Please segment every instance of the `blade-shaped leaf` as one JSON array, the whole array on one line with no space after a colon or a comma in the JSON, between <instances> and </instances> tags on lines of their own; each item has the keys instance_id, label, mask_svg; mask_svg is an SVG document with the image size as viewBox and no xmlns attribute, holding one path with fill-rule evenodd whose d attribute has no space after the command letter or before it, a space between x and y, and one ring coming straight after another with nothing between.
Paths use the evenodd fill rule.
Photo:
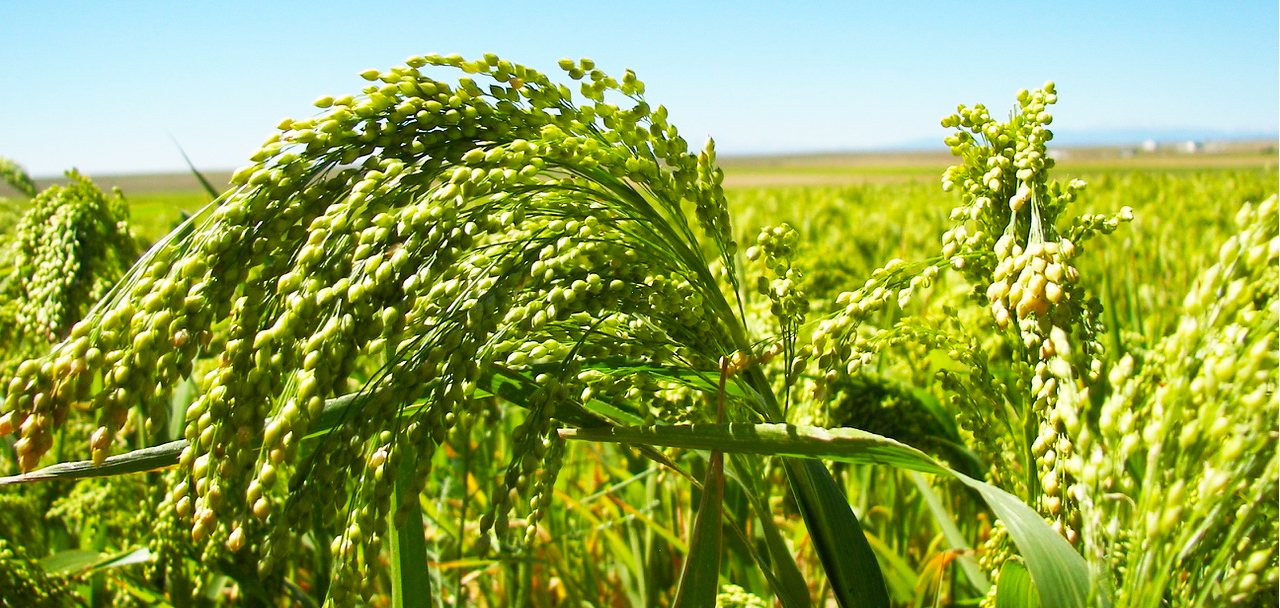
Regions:
<instances>
[{"instance_id":1,"label":"blade-shaped leaf","mask_svg":"<svg viewBox=\"0 0 1280 608\"><path fill-rule=\"evenodd\" d=\"M0 477L0 486L58 479L65 480L119 475L149 471L173 466L177 464L182 451L188 445L184 439L149 448L145 448L109 457L99 466L95 466L92 461L79 461L56 464L21 475L4 477Z\"/></svg>"},{"instance_id":2,"label":"blade-shaped leaf","mask_svg":"<svg viewBox=\"0 0 1280 608\"><path fill-rule=\"evenodd\" d=\"M893 600L899 604L910 603L915 596L915 591L920 580L920 575L906 561L902 556L875 535L867 532L865 536L869 544L879 557L882 563L886 587Z\"/></svg>"},{"instance_id":3,"label":"blade-shaped leaf","mask_svg":"<svg viewBox=\"0 0 1280 608\"><path fill-rule=\"evenodd\" d=\"M1016 497L1003 490L954 472L959 480L977 491L1005 524L1010 536L1019 549L1046 608L1084 607L1089 604L1091 584L1087 564L1065 539L1051 528L1040 515ZM1106 608L1110 606L1110 598L1099 594L1098 605Z\"/></svg>"},{"instance_id":4,"label":"blade-shaped leaf","mask_svg":"<svg viewBox=\"0 0 1280 608\"><path fill-rule=\"evenodd\" d=\"M733 465L727 478L740 485L752 506L768 551L768 561L757 553L753 555L773 587L776 597L784 608L810 608L812 604L807 583L797 564L792 550L787 544L774 520L767 501L767 492L753 484L764 484L769 482L747 473L744 458L741 454L733 454L729 462Z\"/></svg>"},{"instance_id":5,"label":"blade-shaped leaf","mask_svg":"<svg viewBox=\"0 0 1280 608\"><path fill-rule=\"evenodd\" d=\"M720 560L723 542L722 529L723 494L724 486L723 453L713 451L710 457L702 494L689 548L683 567L675 599L672 606L676 608L714 606L718 587Z\"/></svg>"},{"instance_id":6,"label":"blade-shaped leaf","mask_svg":"<svg viewBox=\"0 0 1280 608\"><path fill-rule=\"evenodd\" d=\"M956 550L965 550L969 548L962 534L950 516L937 493L928 484L924 477L917 472L911 471L910 476L916 486L920 491L930 511L939 525L951 549ZM971 555L963 553L957 558L963 571L979 593L986 593L991 585Z\"/></svg>"},{"instance_id":7,"label":"blade-shaped leaf","mask_svg":"<svg viewBox=\"0 0 1280 608\"><path fill-rule=\"evenodd\" d=\"M790 553L786 554L787 561L773 556L774 549L770 547L771 554L769 559L757 551L740 524L726 512L726 519L730 530L734 532L775 593L776 599L782 608L808 608L812 606L807 585L797 586L790 579L793 568L798 575L798 569ZM766 518L760 518L754 521L765 522ZM762 527L773 523L770 520L768 524L762 523Z\"/></svg>"},{"instance_id":8,"label":"blade-shaped leaf","mask_svg":"<svg viewBox=\"0 0 1280 608\"><path fill-rule=\"evenodd\" d=\"M392 517L394 530L391 539L392 600L394 608L432 608L432 595L430 574L428 570L424 524L418 495L410 490L413 485L410 481L415 467L414 462L406 458L399 465L394 489ZM403 513L404 521L395 522L399 513Z\"/></svg>"},{"instance_id":9,"label":"blade-shaped leaf","mask_svg":"<svg viewBox=\"0 0 1280 608\"><path fill-rule=\"evenodd\" d=\"M1038 608L1040 604L1036 589L1026 568L1023 564L1015 559L1009 559L1000 569L995 601L996 608Z\"/></svg>"},{"instance_id":10,"label":"blade-shaped leaf","mask_svg":"<svg viewBox=\"0 0 1280 608\"><path fill-rule=\"evenodd\" d=\"M183 449L188 445L186 440L178 440L109 457L101 465L95 466L90 460L59 463L21 475L0 477L0 486L51 480L69 480L144 472L176 466ZM373 389L344 395L327 400L320 415L312 425L306 439L313 440L326 434L349 419L354 410L376 395L381 389ZM492 374L485 374L486 385L476 392L482 395L499 395L520 406L528 403L528 397L537 387L532 378L525 378L511 371L495 367ZM605 423L590 412L574 410L566 407L561 409L559 418L565 422L582 426L597 426ZM421 406L420 402L402 407L401 415L411 413ZM647 450L645 454L664 463L663 457L655 450Z\"/></svg>"},{"instance_id":11,"label":"blade-shaped leaf","mask_svg":"<svg viewBox=\"0 0 1280 608\"><path fill-rule=\"evenodd\" d=\"M103 560L103 555L96 551L86 550L69 550L54 554L39 560L38 564L46 572L50 574L61 575L75 574L89 569L94 565Z\"/></svg>"},{"instance_id":12,"label":"blade-shaped leaf","mask_svg":"<svg viewBox=\"0 0 1280 608\"><path fill-rule=\"evenodd\" d=\"M152 557L150 551L145 547L113 555L102 554L96 551L84 550L70 550L57 553L39 560L38 565L47 573L57 575L86 575L93 572L148 562Z\"/></svg>"},{"instance_id":13,"label":"blade-shaped leaf","mask_svg":"<svg viewBox=\"0 0 1280 608\"><path fill-rule=\"evenodd\" d=\"M188 444L186 440L178 440L109 457L102 464L96 466L90 461L78 461L59 463L20 475L0 477L0 486L54 480L70 480L145 472L176 466L183 450ZM348 394L327 400L320 415L312 425L306 440L314 440L341 425L352 416L354 410L376 395L382 388ZM478 394L502 396L515 404L523 406L528 402L528 396L537 387L532 379L527 379L507 370L494 368L494 373L484 376L488 383ZM597 426L605 423L585 411L579 412L566 407L561 409L559 418L566 422L583 426ZM664 464L669 463L657 450L645 450L645 455ZM423 404L417 401L402 408L401 416L413 412Z\"/></svg>"},{"instance_id":14,"label":"blade-shaped leaf","mask_svg":"<svg viewBox=\"0 0 1280 608\"><path fill-rule=\"evenodd\" d=\"M192 174L196 177L205 191L211 199L217 200L221 195L218 191L196 167L177 140L172 135L170 136Z\"/></svg>"},{"instance_id":15,"label":"blade-shaped leaf","mask_svg":"<svg viewBox=\"0 0 1280 608\"><path fill-rule=\"evenodd\" d=\"M878 562L848 501L824 466L818 460L786 458L784 462L790 483L813 542L832 586L833 593L841 606L846 608L856 606L889 607L889 597Z\"/></svg>"},{"instance_id":16,"label":"blade-shaped leaf","mask_svg":"<svg viewBox=\"0 0 1280 608\"><path fill-rule=\"evenodd\" d=\"M791 552L775 522L767 514L758 518L772 564L771 568L772 572L767 572L775 586L774 591L783 608L809 608L812 604L804 579Z\"/></svg>"},{"instance_id":17,"label":"blade-shaped leaf","mask_svg":"<svg viewBox=\"0 0 1280 608\"><path fill-rule=\"evenodd\" d=\"M885 464L909 470L951 476L977 491L1004 523L1021 554L1046 608L1083 608L1089 604L1091 584L1087 565L1082 557L1033 510L1016 497L1000 489L952 470L920 451L888 438L855 429L830 429L782 424L754 424L732 423L590 429L562 429L559 436L570 439L644 444L653 446L788 456L863 464ZM1110 606L1110 598L1101 593L1095 598L1101 606Z\"/></svg>"},{"instance_id":18,"label":"blade-shaped leaf","mask_svg":"<svg viewBox=\"0 0 1280 608\"><path fill-rule=\"evenodd\" d=\"M0 486L51 480L69 480L120 475L144 472L176 466L182 453L189 443L185 440L177 440L156 446L134 450L126 453L108 457L102 464L95 466L92 461L79 461L59 463L21 475L0 477ZM359 392L327 400L323 410L308 439L321 435L342 422L352 407L357 405L372 393Z\"/></svg>"}]
</instances>

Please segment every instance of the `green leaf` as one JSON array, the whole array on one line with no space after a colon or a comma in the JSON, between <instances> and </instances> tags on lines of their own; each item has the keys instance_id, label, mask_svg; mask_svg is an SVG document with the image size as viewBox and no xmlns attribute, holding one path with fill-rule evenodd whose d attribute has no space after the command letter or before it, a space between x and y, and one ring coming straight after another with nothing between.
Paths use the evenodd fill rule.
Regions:
<instances>
[{"instance_id":1,"label":"green leaf","mask_svg":"<svg viewBox=\"0 0 1280 608\"><path fill-rule=\"evenodd\" d=\"M79 461L56 464L21 475L15 476L0 477L0 486L50 480L66 480L119 475L156 470L176 465L182 451L188 444L184 439L149 448L145 448L114 456L108 457L101 466L95 466L92 461Z\"/></svg>"},{"instance_id":2,"label":"green leaf","mask_svg":"<svg viewBox=\"0 0 1280 608\"><path fill-rule=\"evenodd\" d=\"M912 471L910 477L921 493L930 511L938 523L950 549L955 550L969 550L966 540L952 519L942 502L941 498L919 473ZM957 559L961 568L970 582L979 593L985 594L990 587L990 583L968 551L962 551Z\"/></svg>"},{"instance_id":3,"label":"green leaf","mask_svg":"<svg viewBox=\"0 0 1280 608\"><path fill-rule=\"evenodd\" d=\"M683 567L675 599L672 604L673 608L714 606L719 583L719 574L723 537L722 521L724 484L723 453L713 451L710 457L702 494L689 548Z\"/></svg>"},{"instance_id":4,"label":"green leaf","mask_svg":"<svg viewBox=\"0 0 1280 608\"><path fill-rule=\"evenodd\" d=\"M1036 588L1026 567L1019 561L1015 559L1010 559L1004 563L1000 570L995 601L996 608L1038 608L1040 603Z\"/></svg>"},{"instance_id":5,"label":"green leaf","mask_svg":"<svg viewBox=\"0 0 1280 608\"><path fill-rule=\"evenodd\" d=\"M212 200L216 200L222 195L218 191L196 167L177 140L171 136L180 153L192 174L196 177L205 191Z\"/></svg>"},{"instance_id":6,"label":"green leaf","mask_svg":"<svg viewBox=\"0 0 1280 608\"><path fill-rule=\"evenodd\" d=\"M67 550L39 559L38 564L46 573L57 575L65 575L78 573L87 570L103 559L103 555L95 551L85 550Z\"/></svg>"},{"instance_id":7,"label":"green leaf","mask_svg":"<svg viewBox=\"0 0 1280 608\"><path fill-rule=\"evenodd\" d=\"M831 584L834 595L842 607L860 606L889 607L889 597L878 562L848 501L821 462L809 459L804 460L788 458L784 462L790 483L802 515Z\"/></svg>"},{"instance_id":8,"label":"green leaf","mask_svg":"<svg viewBox=\"0 0 1280 608\"><path fill-rule=\"evenodd\" d=\"M1089 604L1091 585L1087 564L1068 542L1048 525L1041 516L1016 497L1000 489L955 472L956 479L976 490L1005 524L1010 536L1019 549L1046 608L1083 608ZM1105 608L1111 605L1108 597L1100 595L1097 599L1099 605Z\"/></svg>"},{"instance_id":9,"label":"green leaf","mask_svg":"<svg viewBox=\"0 0 1280 608\"><path fill-rule=\"evenodd\" d=\"M772 562L771 567L766 573L775 587L774 591L783 608L810 608L812 604L804 578L798 567L794 556L773 519L768 514L757 517Z\"/></svg>"},{"instance_id":10,"label":"green leaf","mask_svg":"<svg viewBox=\"0 0 1280 608\"><path fill-rule=\"evenodd\" d=\"M90 461L76 461L56 464L20 475L0 477L0 486L54 480L70 480L145 472L176 466L187 441L177 440L159 445L108 457L102 465L96 466ZM327 434L347 421L369 400L385 388L359 391L327 400L321 413L312 425L305 440L314 440ZM494 366L482 378L483 384L477 391L478 396L498 396L524 408L537 385L534 379L500 366ZM558 408L557 419L569 424L585 427L595 427L607 424L600 416L610 413L618 415L622 420L638 424L641 420L607 404L592 401L601 411L573 407L569 404ZM644 455L677 471L683 472L657 450L642 449ZM400 416L412 414L425 405L425 401L417 401L400 408Z\"/></svg>"},{"instance_id":11,"label":"green leaf","mask_svg":"<svg viewBox=\"0 0 1280 608\"><path fill-rule=\"evenodd\" d=\"M92 461L76 461L56 464L20 475L0 477L0 486L54 480L71 480L146 472L176 466L183 450L188 445L186 440L178 440L109 457L101 465L95 466ZM369 399L377 395L379 389L352 393L327 400L322 411L304 440L315 440L344 423ZM518 405L525 404L535 385L532 379L527 379L507 370L495 369L495 373L486 376L489 391L476 391L484 395L499 395ZM565 411L562 420L587 426L597 426L605 423L587 412L575 412L568 408L560 408ZM412 414L426 402L415 402L401 408L400 415ZM648 450L645 454L665 462L665 457L655 450Z\"/></svg>"},{"instance_id":12,"label":"green leaf","mask_svg":"<svg viewBox=\"0 0 1280 608\"><path fill-rule=\"evenodd\" d=\"M642 444L652 446L787 456L862 464L883 464L926 473L949 475L977 491L1004 523L1021 554L1046 608L1083 608L1088 605L1092 588L1087 565L1082 557L1033 510L1017 498L1005 491L952 470L924 453L888 438L855 429L831 429L783 424L754 424L732 423L590 429L562 429L559 436L567 439ZM1100 593L1095 599L1102 607L1110 606L1110 598Z\"/></svg>"},{"instance_id":13,"label":"green leaf","mask_svg":"<svg viewBox=\"0 0 1280 608\"><path fill-rule=\"evenodd\" d=\"M795 563L789 547L782 546L789 552L780 554L774 547L769 546L770 554L767 558L755 549L753 542L732 515L726 514L730 529L758 567L775 594L775 598L782 608L810 608L812 604L807 586ZM761 529L772 524L771 518L758 518L754 521L761 522ZM793 575L798 577L798 581L792 579ZM769 535L766 531L766 543Z\"/></svg>"},{"instance_id":14,"label":"green leaf","mask_svg":"<svg viewBox=\"0 0 1280 608\"><path fill-rule=\"evenodd\" d=\"M108 457L101 466L95 466L92 461L78 461L56 464L21 475L0 477L0 486L51 480L69 480L120 475L151 471L176 466L183 450L188 446L187 440L178 440L155 446L134 450L126 453ZM358 392L327 400L308 440L324 434L341 423L350 415L352 408L361 404L374 392Z\"/></svg>"},{"instance_id":15,"label":"green leaf","mask_svg":"<svg viewBox=\"0 0 1280 608\"><path fill-rule=\"evenodd\" d=\"M101 562L93 566L93 570L99 570L108 569L149 562L152 560L152 555L147 547L142 547L137 549L125 552L115 556L112 556Z\"/></svg>"},{"instance_id":16,"label":"green leaf","mask_svg":"<svg viewBox=\"0 0 1280 608\"><path fill-rule=\"evenodd\" d=\"M391 515L394 532L391 536L391 563L392 599L394 608L432 608L432 593L427 558L424 523L418 495L410 491L413 485L411 481L416 464L406 457L399 465L395 482L393 506ZM402 509L404 514L404 522L395 521Z\"/></svg>"},{"instance_id":17,"label":"green leaf","mask_svg":"<svg viewBox=\"0 0 1280 608\"><path fill-rule=\"evenodd\" d=\"M882 540L872 533L864 533L869 544L882 562L886 586L894 601L899 604L910 603L915 596L915 592L920 578L919 574L898 554Z\"/></svg>"},{"instance_id":18,"label":"green leaf","mask_svg":"<svg viewBox=\"0 0 1280 608\"><path fill-rule=\"evenodd\" d=\"M67 575L88 574L93 572L148 562L152 557L146 546L113 555L103 554L96 551L84 550L70 550L57 553L38 560L38 564L45 572L55 575Z\"/></svg>"},{"instance_id":19,"label":"green leaf","mask_svg":"<svg viewBox=\"0 0 1280 608\"><path fill-rule=\"evenodd\" d=\"M730 471L737 474L731 474L726 478L738 484L750 502L768 551L768 559L753 551L753 557L772 586L777 599L784 608L810 608L812 604L807 583L796 562L794 552L787 544L775 521L767 501L769 490L763 485L771 483L756 475L748 475L742 454L733 454ZM744 545L751 546L744 538Z\"/></svg>"},{"instance_id":20,"label":"green leaf","mask_svg":"<svg viewBox=\"0 0 1280 608\"><path fill-rule=\"evenodd\" d=\"M136 584L127 577L118 577L113 582L134 598L139 600L145 605L155 608L164 608L173 606L162 593L158 593L147 585L140 585Z\"/></svg>"}]
</instances>

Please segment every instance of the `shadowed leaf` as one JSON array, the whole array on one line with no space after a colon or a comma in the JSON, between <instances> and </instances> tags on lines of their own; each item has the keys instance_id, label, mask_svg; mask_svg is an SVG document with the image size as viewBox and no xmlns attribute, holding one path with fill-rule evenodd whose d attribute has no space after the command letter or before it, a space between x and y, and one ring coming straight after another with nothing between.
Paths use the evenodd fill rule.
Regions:
<instances>
[{"instance_id":1,"label":"shadowed leaf","mask_svg":"<svg viewBox=\"0 0 1280 608\"><path fill-rule=\"evenodd\" d=\"M714 605L718 587L719 567L723 542L722 529L723 494L724 487L723 454L719 452L712 452L689 548L682 570L681 577L673 607L697 607Z\"/></svg>"},{"instance_id":2,"label":"shadowed leaf","mask_svg":"<svg viewBox=\"0 0 1280 608\"><path fill-rule=\"evenodd\" d=\"M827 470L816 460L789 459L785 460L788 477L802 514L825 570L831 582L834 595L841 606L889 607L889 597L877 559L846 499Z\"/></svg>"}]
</instances>

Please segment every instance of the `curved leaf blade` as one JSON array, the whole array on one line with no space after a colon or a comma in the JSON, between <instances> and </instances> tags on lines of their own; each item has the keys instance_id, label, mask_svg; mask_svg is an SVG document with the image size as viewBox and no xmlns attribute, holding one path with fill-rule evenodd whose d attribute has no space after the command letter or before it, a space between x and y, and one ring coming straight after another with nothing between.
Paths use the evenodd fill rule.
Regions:
<instances>
[{"instance_id":1,"label":"curved leaf blade","mask_svg":"<svg viewBox=\"0 0 1280 608\"><path fill-rule=\"evenodd\" d=\"M153 558L147 547L141 547L116 554L105 554L90 550L67 550L48 556L37 561L38 565L48 574L64 576L76 575L83 576L100 571L148 562Z\"/></svg>"},{"instance_id":2,"label":"curved leaf blade","mask_svg":"<svg viewBox=\"0 0 1280 608\"><path fill-rule=\"evenodd\" d=\"M177 464L182 451L187 445L187 440L178 440L157 446L135 450L127 453L108 457L101 466L95 466L92 461L79 461L55 464L21 475L0 477L0 486L54 480L68 480L119 475L144 472L171 467Z\"/></svg>"},{"instance_id":3,"label":"curved leaf blade","mask_svg":"<svg viewBox=\"0 0 1280 608\"><path fill-rule=\"evenodd\" d=\"M957 559L963 572L977 591L984 594L988 591L991 585L970 553L969 547L960 531L951 518L941 499L920 473L912 471L910 477L924 499L927 507L933 515L949 545L950 549L962 552Z\"/></svg>"},{"instance_id":4,"label":"curved leaf blade","mask_svg":"<svg viewBox=\"0 0 1280 608\"><path fill-rule=\"evenodd\" d=\"M753 557L772 587L776 597L783 608L811 608L813 604L805 577L800 571L792 549L787 544L774 520L766 498L768 492L761 484L769 483L760 477L747 473L742 454L732 454L730 473L726 479L738 484L751 503L767 552L763 555L753 551ZM751 545L744 539L744 545Z\"/></svg>"},{"instance_id":5,"label":"curved leaf blade","mask_svg":"<svg viewBox=\"0 0 1280 608\"><path fill-rule=\"evenodd\" d=\"M862 464L883 464L920 472L949 475L977 491L1004 523L1020 551L1045 608L1086 608L1091 598L1092 587L1086 561L1032 509L1016 497L1000 489L953 470L916 449L888 438L856 429L831 429L783 424L759 424L731 423L589 429L562 429L559 436L569 439L645 444L652 446L787 456ZM1110 598L1100 592L1094 599L1103 607L1110 606Z\"/></svg>"},{"instance_id":6,"label":"curved leaf blade","mask_svg":"<svg viewBox=\"0 0 1280 608\"><path fill-rule=\"evenodd\" d=\"M855 514L829 472L818 460L789 458L784 460L792 489L837 601L843 607L862 606L889 608L889 596L879 564Z\"/></svg>"},{"instance_id":7,"label":"curved leaf blade","mask_svg":"<svg viewBox=\"0 0 1280 608\"><path fill-rule=\"evenodd\" d=\"M692 537L673 604L673 608L714 606L718 589L720 562L723 545L722 525L724 480L723 453L712 452L709 463L697 516L694 524Z\"/></svg>"},{"instance_id":8,"label":"curved leaf blade","mask_svg":"<svg viewBox=\"0 0 1280 608\"><path fill-rule=\"evenodd\" d=\"M1012 559L1004 564L1000 569L995 601L996 608L1037 608L1040 604L1036 589L1025 566L1019 561Z\"/></svg>"}]
</instances>

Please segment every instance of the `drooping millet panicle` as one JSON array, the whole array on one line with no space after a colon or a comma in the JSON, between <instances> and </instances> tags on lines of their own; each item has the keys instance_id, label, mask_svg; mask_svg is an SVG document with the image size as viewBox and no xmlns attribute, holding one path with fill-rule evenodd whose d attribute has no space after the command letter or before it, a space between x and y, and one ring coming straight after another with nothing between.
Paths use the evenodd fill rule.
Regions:
<instances>
[{"instance_id":1,"label":"drooping millet panicle","mask_svg":"<svg viewBox=\"0 0 1280 608\"><path fill-rule=\"evenodd\" d=\"M343 532L330 541L335 560L332 603L353 602L387 530L393 482L423 486L432 453L454 427L473 419L484 381L496 374L531 389L522 399L530 413L516 434L511 465L495 482L498 507L488 521L504 548L520 546L503 524L511 510L530 513L533 524L545 506L563 448L551 433L551 419L561 414L594 420L581 404L596 386L631 387L630 372L598 367L585 375L580 362L610 356L646 365L674 364L713 370L722 355L751 348L739 320L735 271L712 274L703 250L731 270L735 253L713 146L692 154L661 106L650 108L633 73L615 81L586 60L562 62L588 102L577 106L569 89L538 72L489 55L478 61L438 56L414 57L401 67L361 74L371 83L360 96L320 99L317 117L285 121L233 180L234 190L147 253L112 297L76 327L51 356L25 364L8 386L4 432L21 432L29 471L48 446L36 445L41 422L70 399L88 399L102 422L90 447L100 463L131 407L163 398L174 380L198 368L200 394L187 410L179 477L166 501L205 558L254 551L264 577L290 558L284 537L309 532L317 518ZM331 430L315 428L328 399L353 393L346 420ZM621 404L643 418L662 411L656 386ZM465 76L451 86L426 73L450 67L491 81L487 86ZM416 473L408 480L387 473L403 466ZM71 372L46 364L60 358L72 361ZM87 388L75 396L59 388L70 383Z\"/></svg>"},{"instance_id":2,"label":"drooping millet panicle","mask_svg":"<svg viewBox=\"0 0 1280 608\"><path fill-rule=\"evenodd\" d=\"M25 196L33 198L37 196L37 190L35 185L29 175L23 167L11 159L0 157L0 179Z\"/></svg>"},{"instance_id":3,"label":"drooping millet panicle","mask_svg":"<svg viewBox=\"0 0 1280 608\"><path fill-rule=\"evenodd\" d=\"M53 446L53 433L70 412L71 403L86 399L93 378L84 373L92 361L100 361L103 353L76 334L72 326L104 297L137 256L137 247L129 230L128 210L120 193L108 197L87 178L71 171L67 186L54 186L36 196L16 227L12 246L14 270L4 284L5 296L16 304L12 319L14 326L3 330L10 352L30 356L46 351L51 343L62 341L53 354L40 361L16 361L16 377L8 380L4 412L0 417L0 436L21 430L14 450L23 469L33 468L38 457ZM119 427L124 421L114 418L105 423ZM106 442L105 433L97 433L94 442Z\"/></svg>"},{"instance_id":4,"label":"drooping millet panicle","mask_svg":"<svg viewBox=\"0 0 1280 608\"><path fill-rule=\"evenodd\" d=\"M59 341L67 335L72 325L84 316L95 303L106 294L138 255L137 247L129 231L128 208L122 196L117 192L108 197L87 178L72 170L68 175L70 182L64 186L54 186L34 197L28 210L15 228L13 245L15 252L15 298L19 303L17 318L23 332L46 343Z\"/></svg>"}]
</instances>

